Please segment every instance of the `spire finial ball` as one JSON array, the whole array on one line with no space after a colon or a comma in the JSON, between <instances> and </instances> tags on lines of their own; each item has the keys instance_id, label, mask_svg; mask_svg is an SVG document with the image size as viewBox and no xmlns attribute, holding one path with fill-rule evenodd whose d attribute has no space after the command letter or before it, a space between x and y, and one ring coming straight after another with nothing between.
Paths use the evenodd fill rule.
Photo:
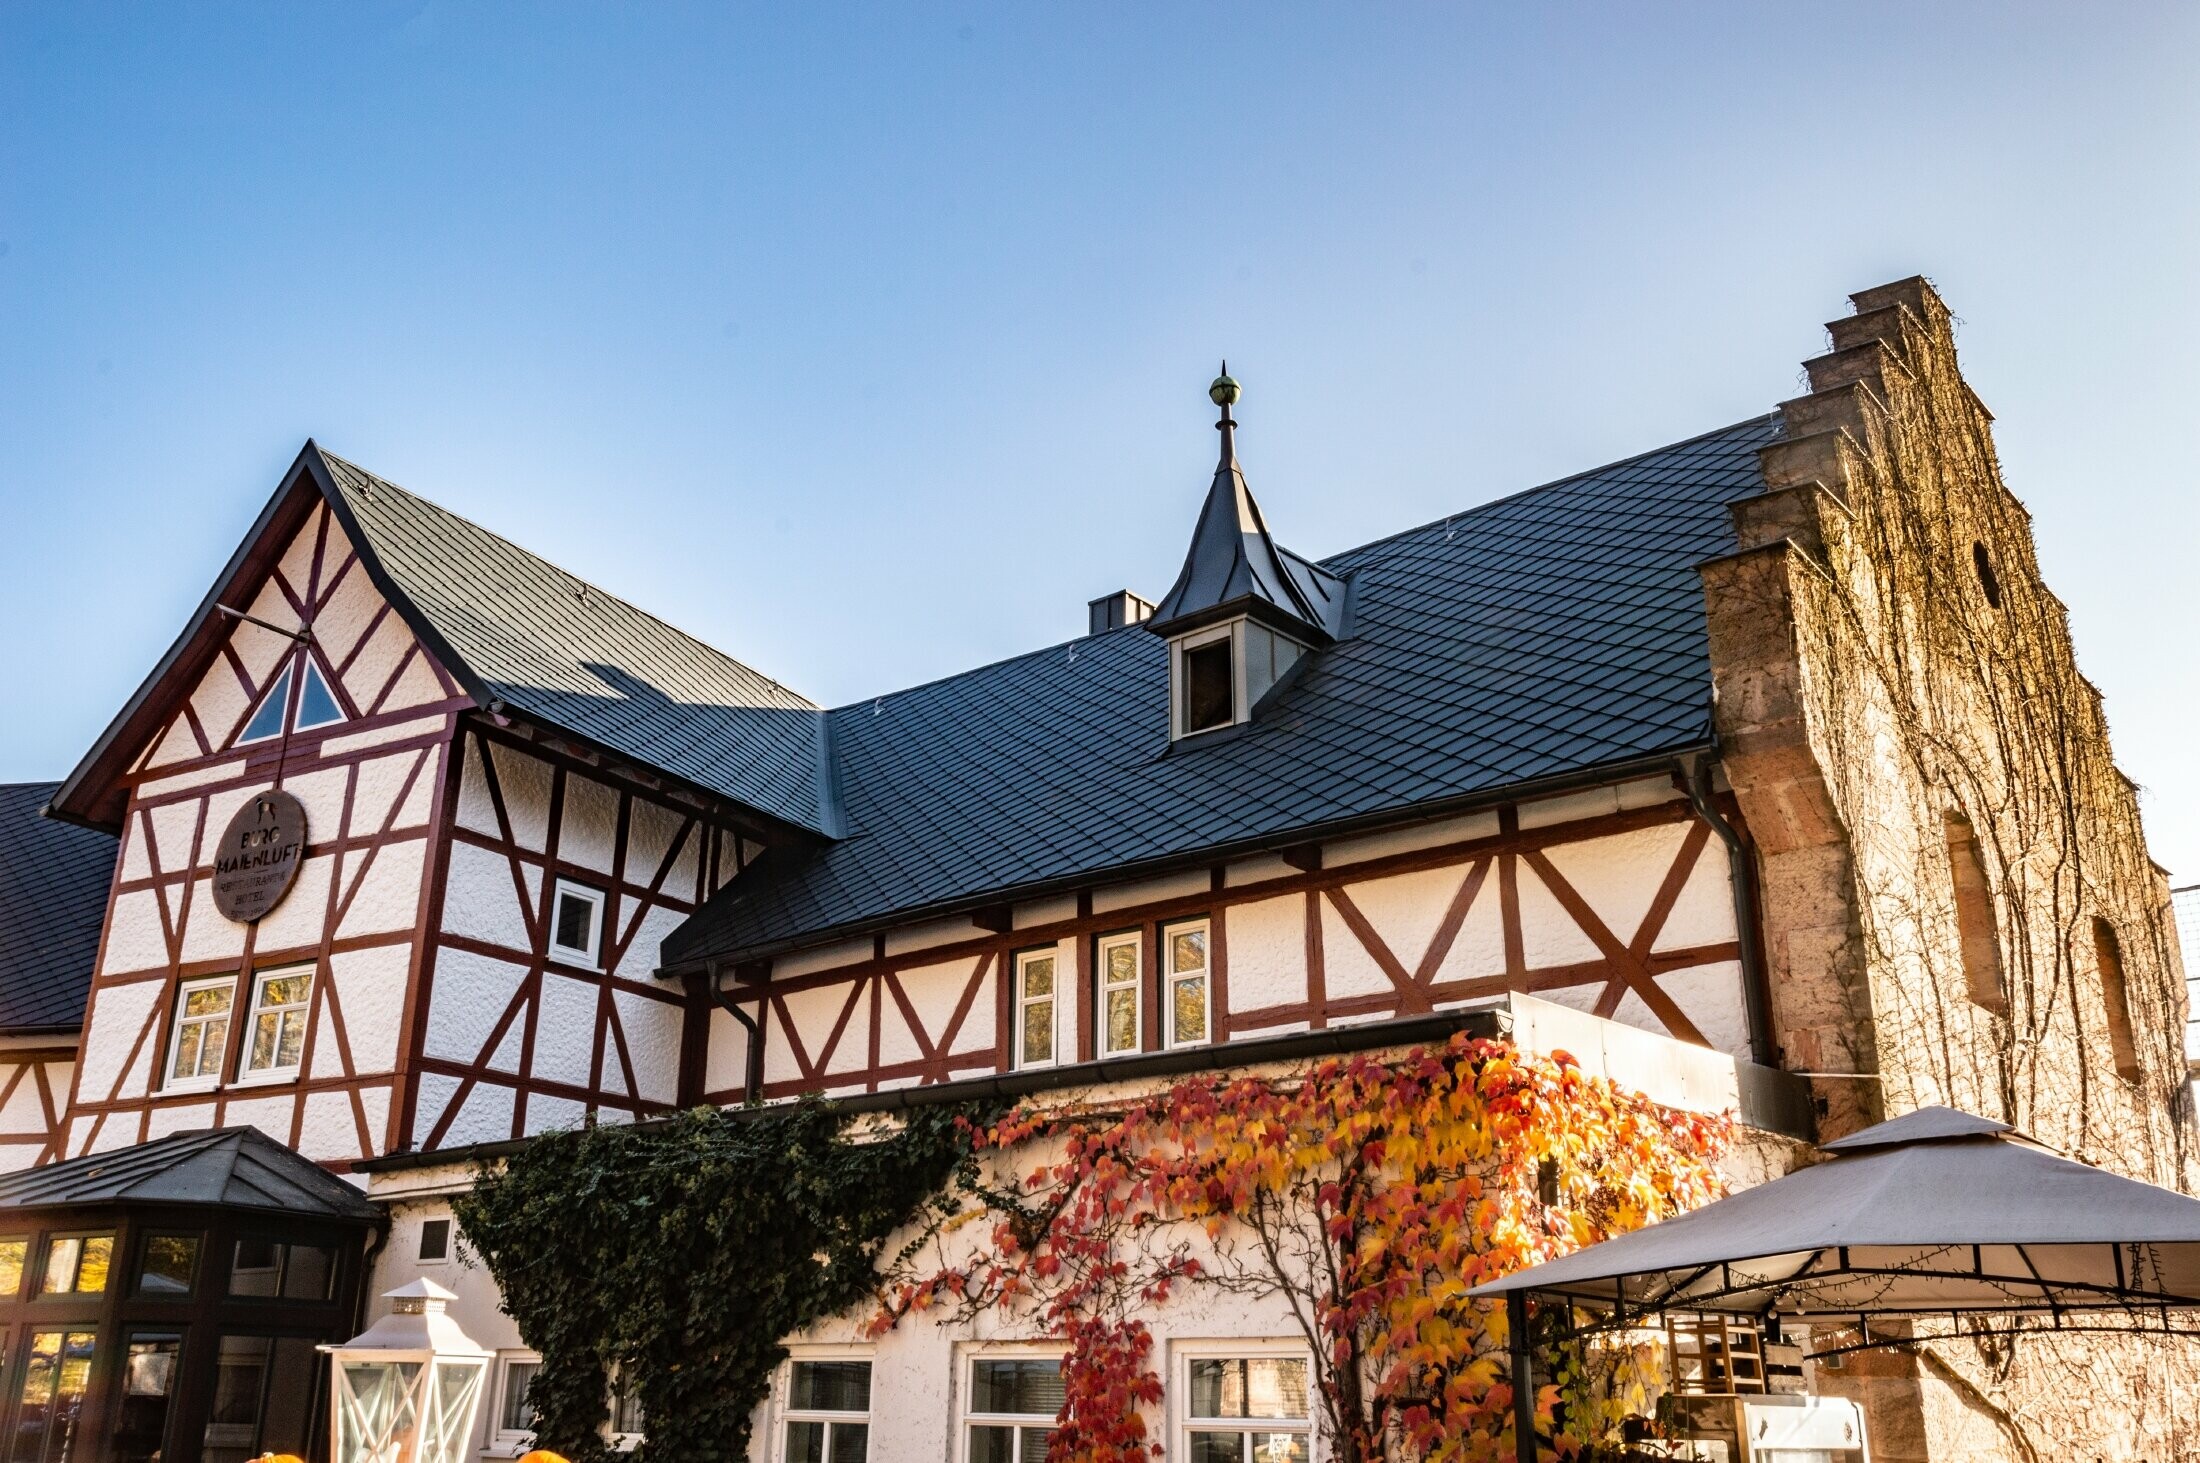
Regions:
<instances>
[{"instance_id":1,"label":"spire finial ball","mask_svg":"<svg viewBox=\"0 0 2200 1463\"><path fill-rule=\"evenodd\" d=\"M1226 407L1235 403L1240 399L1241 389L1238 382L1225 373L1217 377L1210 386L1209 392L1210 400L1217 405Z\"/></svg>"}]
</instances>

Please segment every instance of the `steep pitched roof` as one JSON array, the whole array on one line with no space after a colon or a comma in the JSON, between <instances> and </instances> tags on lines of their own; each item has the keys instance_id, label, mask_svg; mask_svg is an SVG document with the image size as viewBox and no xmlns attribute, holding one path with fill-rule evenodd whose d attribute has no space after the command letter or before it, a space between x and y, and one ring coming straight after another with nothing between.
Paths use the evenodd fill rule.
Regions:
<instances>
[{"instance_id":1,"label":"steep pitched roof","mask_svg":"<svg viewBox=\"0 0 2200 1463\"><path fill-rule=\"evenodd\" d=\"M970 908L1103 873L1119 874L1444 805L1706 745L1711 737L1709 657L1697 564L1734 546L1725 503L1763 489L1756 453L1778 434L1775 419L1759 418L1532 490L1322 561L1323 570L1352 581L1349 636L1304 658L1298 674L1252 724L1172 747L1167 737L1167 644L1133 625L830 713L828 730L848 837L830 846L767 855L676 931L663 945L668 967L752 954L925 913Z\"/></svg>"},{"instance_id":2,"label":"steep pitched roof","mask_svg":"<svg viewBox=\"0 0 2200 1463\"><path fill-rule=\"evenodd\" d=\"M1342 634L1346 587L1343 579L1283 548L1273 539L1234 454L1234 425L1224 405L1221 455L1180 574L1145 625L1151 633L1173 635L1240 614L1250 614L1302 640L1322 645Z\"/></svg>"},{"instance_id":3,"label":"steep pitched roof","mask_svg":"<svg viewBox=\"0 0 2200 1463\"><path fill-rule=\"evenodd\" d=\"M822 832L831 824L820 773L821 713L812 702L731 657L467 520L332 455L321 454L346 512L395 590L433 630L448 669L478 695L801 828Z\"/></svg>"},{"instance_id":4,"label":"steep pitched roof","mask_svg":"<svg viewBox=\"0 0 2200 1463\"><path fill-rule=\"evenodd\" d=\"M379 1211L356 1188L251 1127L230 1127L179 1133L142 1144L0 1176L0 1209L124 1205L184 1205L250 1209L292 1216L363 1221L377 1219Z\"/></svg>"},{"instance_id":5,"label":"steep pitched roof","mask_svg":"<svg viewBox=\"0 0 2200 1463\"><path fill-rule=\"evenodd\" d=\"M80 1029L118 849L114 837L44 817L43 810L60 788L58 783L0 784L0 1035L66 1034Z\"/></svg>"},{"instance_id":6,"label":"steep pitched roof","mask_svg":"<svg viewBox=\"0 0 2200 1463\"><path fill-rule=\"evenodd\" d=\"M63 786L55 807L74 820L112 827L121 819L120 773L165 712L161 689L184 681L217 652L224 629L215 606L255 584L274 551L317 496L330 504L377 589L480 706L504 709L740 804L793 829L828 833L834 825L821 758L822 713L813 703L717 650L498 536L308 443L179 640Z\"/></svg>"}]
</instances>

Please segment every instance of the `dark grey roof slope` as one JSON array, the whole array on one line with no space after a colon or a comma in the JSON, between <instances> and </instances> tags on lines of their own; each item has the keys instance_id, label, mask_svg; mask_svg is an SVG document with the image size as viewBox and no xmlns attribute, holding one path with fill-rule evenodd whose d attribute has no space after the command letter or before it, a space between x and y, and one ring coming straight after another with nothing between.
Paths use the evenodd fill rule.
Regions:
<instances>
[{"instance_id":1,"label":"dark grey roof slope","mask_svg":"<svg viewBox=\"0 0 2200 1463\"><path fill-rule=\"evenodd\" d=\"M924 910L972 906L1005 894L1388 815L1704 745L1710 739L1709 662L1697 564L1734 546L1724 503L1763 489L1756 455L1778 432L1764 417L1579 475L1332 557L1322 567L1352 580L1349 637L1315 653L1250 726L1169 748L1165 642L1134 625L829 713L829 731L847 836L839 844L763 858L665 941L668 966L751 953Z\"/></svg>"},{"instance_id":2,"label":"dark grey roof slope","mask_svg":"<svg viewBox=\"0 0 2200 1463\"><path fill-rule=\"evenodd\" d=\"M1235 458L1233 423L1224 407L1221 456L1180 574L1145 625L1150 632L1171 636L1245 612L1303 640L1324 645L1342 632L1346 587L1343 580L1275 543Z\"/></svg>"},{"instance_id":3,"label":"dark grey roof slope","mask_svg":"<svg viewBox=\"0 0 2200 1463\"><path fill-rule=\"evenodd\" d=\"M224 1206L313 1218L372 1220L379 1214L360 1190L252 1128L234 1127L175 1134L138 1145L0 1176L0 1209L130 1204Z\"/></svg>"},{"instance_id":4,"label":"dark grey roof slope","mask_svg":"<svg viewBox=\"0 0 2200 1463\"><path fill-rule=\"evenodd\" d=\"M0 784L0 1035L71 1032L80 1029L118 849L113 836L43 817L43 809L60 788L58 783Z\"/></svg>"},{"instance_id":5,"label":"dark grey roof slope","mask_svg":"<svg viewBox=\"0 0 2200 1463\"><path fill-rule=\"evenodd\" d=\"M156 731L181 686L218 654L229 628L218 609L227 596L249 595L316 501L326 501L357 547L369 578L471 697L711 792L796 830L829 833L836 827L821 766L822 712L809 701L726 655L477 526L319 449L309 441L178 639L69 777L54 800L57 812L69 820L112 830L120 826L129 761Z\"/></svg>"},{"instance_id":6,"label":"dark grey roof slope","mask_svg":"<svg viewBox=\"0 0 2200 1463\"><path fill-rule=\"evenodd\" d=\"M821 714L813 703L723 653L470 522L332 455L322 453L339 496L390 580L433 629L456 664L448 667L481 695L798 827L824 832L832 825L820 774Z\"/></svg>"}]
</instances>

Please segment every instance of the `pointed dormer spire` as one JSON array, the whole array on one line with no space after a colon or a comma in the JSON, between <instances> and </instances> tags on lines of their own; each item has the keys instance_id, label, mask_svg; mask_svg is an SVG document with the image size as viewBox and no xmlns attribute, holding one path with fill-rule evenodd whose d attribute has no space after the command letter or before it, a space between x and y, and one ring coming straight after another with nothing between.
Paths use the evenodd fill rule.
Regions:
<instances>
[{"instance_id":1,"label":"pointed dormer spire","mask_svg":"<svg viewBox=\"0 0 2200 1463\"><path fill-rule=\"evenodd\" d=\"M1209 397L1221 410L1216 426L1221 438L1219 459L1181 574L1146 626L1157 634L1173 635L1238 616L1250 616L1306 643L1319 646L1337 637L1342 628L1344 584L1337 576L1287 551L1273 540L1236 459L1231 406L1241 398L1240 384L1227 374L1227 362L1209 388Z\"/></svg>"}]
</instances>

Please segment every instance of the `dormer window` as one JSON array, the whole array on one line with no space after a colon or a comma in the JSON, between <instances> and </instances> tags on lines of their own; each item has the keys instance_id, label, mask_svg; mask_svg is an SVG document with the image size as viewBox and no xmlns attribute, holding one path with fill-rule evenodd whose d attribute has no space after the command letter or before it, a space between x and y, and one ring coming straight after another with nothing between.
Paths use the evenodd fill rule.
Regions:
<instances>
[{"instance_id":1,"label":"dormer window","mask_svg":"<svg viewBox=\"0 0 2200 1463\"><path fill-rule=\"evenodd\" d=\"M1241 618L1172 640L1172 738L1179 739L1248 721L1259 704L1308 647L1249 618Z\"/></svg>"},{"instance_id":2,"label":"dormer window","mask_svg":"<svg viewBox=\"0 0 2200 1463\"><path fill-rule=\"evenodd\" d=\"M1238 385L1225 373L1210 387L1210 398L1222 409L1220 458L1183 567L1173 587L1143 623L1170 643L1171 740L1178 740L1244 723L1307 650L1332 644L1344 632L1346 580L1275 543L1236 463L1230 405L1239 399Z\"/></svg>"}]
</instances>

